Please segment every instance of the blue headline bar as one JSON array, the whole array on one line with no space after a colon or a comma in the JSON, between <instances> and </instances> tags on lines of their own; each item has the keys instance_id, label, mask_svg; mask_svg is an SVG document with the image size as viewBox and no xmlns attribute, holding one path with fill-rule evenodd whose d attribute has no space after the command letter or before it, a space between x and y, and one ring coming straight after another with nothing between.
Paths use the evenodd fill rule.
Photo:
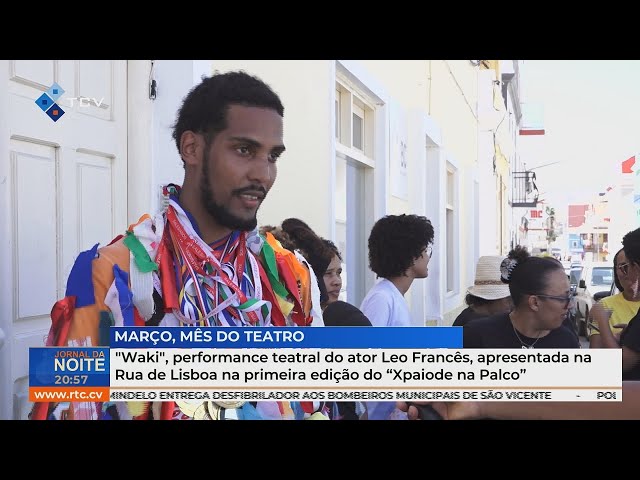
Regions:
<instances>
[{"instance_id":1,"label":"blue headline bar","mask_svg":"<svg viewBox=\"0 0 640 480\"><path fill-rule=\"evenodd\" d=\"M67 347L42 347L42 348L29 348L29 387L58 387L81 386L110 386L110 372L109 349L104 347L89 347L85 348Z\"/></svg>"},{"instance_id":2,"label":"blue headline bar","mask_svg":"<svg viewBox=\"0 0 640 480\"><path fill-rule=\"evenodd\" d=\"M458 349L463 347L462 327L376 327L372 328L354 327L325 327L319 328L279 327L110 327L110 348L117 348L414 348L447 348Z\"/></svg>"}]
</instances>

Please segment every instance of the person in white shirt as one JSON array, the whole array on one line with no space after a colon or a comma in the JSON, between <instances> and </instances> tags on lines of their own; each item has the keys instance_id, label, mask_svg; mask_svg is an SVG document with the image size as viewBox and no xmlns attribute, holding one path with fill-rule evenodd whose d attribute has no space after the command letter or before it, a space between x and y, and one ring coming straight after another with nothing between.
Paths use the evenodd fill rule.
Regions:
<instances>
[{"instance_id":1,"label":"person in white shirt","mask_svg":"<svg viewBox=\"0 0 640 480\"><path fill-rule=\"evenodd\" d=\"M373 326L411 326L410 312L404 297L415 278L426 278L428 274L428 264L431 257L434 230L430 221L422 216L402 214L404 215L389 215L379 219L373 227L368 240L369 254L369 266L380 280L373 286L364 299L360 309L370 320Z\"/></svg>"},{"instance_id":2,"label":"person in white shirt","mask_svg":"<svg viewBox=\"0 0 640 480\"><path fill-rule=\"evenodd\" d=\"M372 287L363 300L360 309L369 320L373 326L408 326L412 324L409 310L404 296L416 278L426 278L428 274L428 264L431 257L434 230L430 220L423 216L402 214L404 215L388 215L378 220L373 227L368 240L370 268L380 280ZM406 419L406 414L397 409L395 402L366 402L367 418L371 420Z\"/></svg>"}]
</instances>

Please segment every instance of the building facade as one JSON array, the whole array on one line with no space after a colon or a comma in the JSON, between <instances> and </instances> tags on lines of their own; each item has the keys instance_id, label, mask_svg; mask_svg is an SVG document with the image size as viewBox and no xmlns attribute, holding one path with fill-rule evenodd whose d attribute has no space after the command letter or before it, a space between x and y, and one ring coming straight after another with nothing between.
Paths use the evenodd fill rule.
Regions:
<instances>
[{"instance_id":1,"label":"building facade","mask_svg":"<svg viewBox=\"0 0 640 480\"><path fill-rule=\"evenodd\" d=\"M518 160L519 84L518 61L434 60L385 60L239 61L223 60L91 61L0 61L0 71L8 83L0 96L0 107L11 114L0 125L0 146L4 160L0 164L1 252L0 343L0 418L24 418L28 408L28 348L42 346L50 322L49 313L55 300L64 296L66 278L77 254L99 242L104 245L144 214L162 208L161 185L182 182L183 166L171 137L171 127L183 97L206 74L240 69L263 78L281 97L285 108L284 138L287 150L278 163L278 178L259 214L259 224L277 224L287 217L298 217L338 245L345 259L345 299L357 306L376 280L368 268L367 237L374 222L385 214L423 214L434 224L435 238L428 279L415 281L407 296L415 325L449 325L463 306L466 288L473 283L476 259L482 255L507 253L516 227L510 208L512 163ZM55 83L64 89L63 117L54 122L33 103Z\"/></svg>"}]
</instances>

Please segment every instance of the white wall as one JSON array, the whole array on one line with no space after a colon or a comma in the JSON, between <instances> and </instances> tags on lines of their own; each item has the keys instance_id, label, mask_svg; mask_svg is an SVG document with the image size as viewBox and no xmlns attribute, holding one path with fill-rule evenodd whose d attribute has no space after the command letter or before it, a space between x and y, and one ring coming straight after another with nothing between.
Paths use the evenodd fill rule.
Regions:
<instances>
[{"instance_id":1,"label":"white wall","mask_svg":"<svg viewBox=\"0 0 640 480\"><path fill-rule=\"evenodd\" d=\"M496 178L493 172L493 157L495 153L493 135L491 131L479 132L478 145L478 152L479 164L477 173L478 177L481 220L479 226L479 237L477 241L479 245L479 255L498 255L496 234L497 228L497 209L498 195L496 191Z\"/></svg>"},{"instance_id":2,"label":"white wall","mask_svg":"<svg viewBox=\"0 0 640 480\"><path fill-rule=\"evenodd\" d=\"M127 64L127 120L128 124L127 149L127 177L132 180L128 182L127 201L128 224L135 223L145 213L155 213L151 210L153 203L152 199L156 191L153 187L153 180L151 174L153 167L154 133L152 129L154 101L149 98L149 85L152 72L152 60L129 60Z\"/></svg>"}]
</instances>

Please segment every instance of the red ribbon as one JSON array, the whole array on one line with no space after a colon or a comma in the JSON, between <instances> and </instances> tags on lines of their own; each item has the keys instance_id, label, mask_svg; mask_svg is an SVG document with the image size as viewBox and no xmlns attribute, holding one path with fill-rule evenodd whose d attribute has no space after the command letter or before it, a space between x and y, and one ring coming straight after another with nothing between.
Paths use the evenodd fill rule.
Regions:
<instances>
[{"instance_id":1,"label":"red ribbon","mask_svg":"<svg viewBox=\"0 0 640 480\"><path fill-rule=\"evenodd\" d=\"M68 334L75 307L76 296L68 296L55 303L51 312L51 318L52 322L46 342L46 346L64 346L67 342ZM50 402L36 402L33 407L31 415L31 420L46 420Z\"/></svg>"}]
</instances>

